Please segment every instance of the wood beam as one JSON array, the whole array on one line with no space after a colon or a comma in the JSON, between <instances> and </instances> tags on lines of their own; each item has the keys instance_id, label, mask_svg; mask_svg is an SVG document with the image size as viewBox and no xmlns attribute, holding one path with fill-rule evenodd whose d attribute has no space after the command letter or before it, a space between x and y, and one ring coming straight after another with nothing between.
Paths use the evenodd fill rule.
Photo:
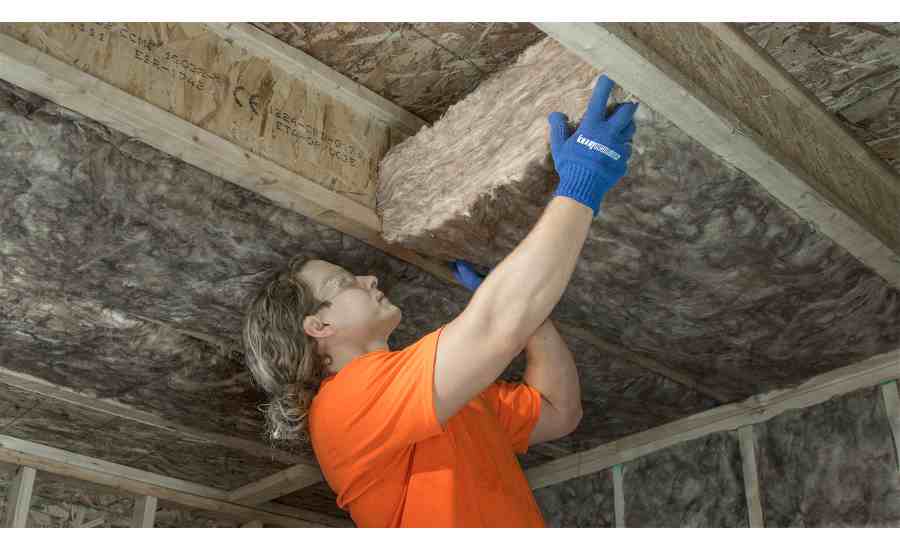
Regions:
<instances>
[{"instance_id":1,"label":"wood beam","mask_svg":"<svg viewBox=\"0 0 900 550\"><path fill-rule=\"evenodd\" d=\"M153 528L154 526L158 500L156 496L143 495L135 498L133 514L131 528Z\"/></svg>"},{"instance_id":2,"label":"wood beam","mask_svg":"<svg viewBox=\"0 0 900 550\"><path fill-rule=\"evenodd\" d=\"M261 442L206 431L174 422L153 414L138 410L110 399L102 399L88 396L43 380L0 367L0 383L31 393L91 410L143 424L182 436L237 450L257 457L275 460L288 464L298 464L303 459L298 455L274 448ZM320 471L316 465L301 464L300 468L306 467L311 473Z\"/></svg>"},{"instance_id":3,"label":"wood beam","mask_svg":"<svg viewBox=\"0 0 900 550\"><path fill-rule=\"evenodd\" d=\"M761 505L754 436L752 425L746 425L738 429L739 444L742 460L742 467L746 501L747 505L749 527L754 528L764 527L762 507Z\"/></svg>"},{"instance_id":4,"label":"wood beam","mask_svg":"<svg viewBox=\"0 0 900 550\"><path fill-rule=\"evenodd\" d=\"M672 446L717 432L733 430L768 420L786 411L815 405L833 397L900 377L900 348L815 377L794 388L756 395L741 402L722 406L587 450L570 455L527 470L526 475L532 488L536 489L606 469Z\"/></svg>"},{"instance_id":5,"label":"wood beam","mask_svg":"<svg viewBox=\"0 0 900 550\"><path fill-rule=\"evenodd\" d=\"M36 470L32 467L26 466L20 466L9 488L6 507L6 513L3 526L7 528L25 528L27 523L28 516L30 509L34 482L36 474Z\"/></svg>"},{"instance_id":6,"label":"wood beam","mask_svg":"<svg viewBox=\"0 0 900 550\"><path fill-rule=\"evenodd\" d=\"M0 461L28 467L90 482L140 495L150 496L187 506L228 515L248 521L259 520L267 524L285 527L299 527L352 526L350 522L322 514L281 505L268 505L252 507L227 501L228 492L213 488L132 468L7 436L0 434Z\"/></svg>"},{"instance_id":7,"label":"wood beam","mask_svg":"<svg viewBox=\"0 0 900 550\"><path fill-rule=\"evenodd\" d=\"M298 465L256 481L232 491L227 497L230 501L252 506L270 501L322 481L323 477L318 469L313 471L305 465Z\"/></svg>"},{"instance_id":8,"label":"wood beam","mask_svg":"<svg viewBox=\"0 0 900 550\"><path fill-rule=\"evenodd\" d=\"M698 24L539 23L535 24L586 61L608 72L618 83L687 132L692 137L760 183L774 197L896 287L900 287L900 177L834 119L832 115L738 29L728 25Z\"/></svg>"},{"instance_id":9,"label":"wood beam","mask_svg":"<svg viewBox=\"0 0 900 550\"><path fill-rule=\"evenodd\" d=\"M357 238L385 252L429 271L448 281L454 280L448 267L404 248L386 243L380 236L380 220L373 208L322 186L319 182L330 180L332 171L315 164L300 166L309 176L294 172L253 150L263 148L287 148L288 152L273 156L285 163L296 157L293 133L299 123L285 122L287 129L259 144L253 136L260 131L260 116L245 114L245 128L233 131L241 146L183 118L206 120L204 115L190 111L180 103L169 107L182 117L121 89L10 35L18 34L19 38L32 37L35 43L56 43L42 38L48 31L41 27L35 32L3 24L0 30L0 55L0 77L63 106L89 117L228 181L261 195L283 207ZM165 97L186 93L185 84L173 76L167 78L175 93L157 90L164 77L158 72L145 77L144 88L135 91L159 102ZM106 72L92 68L111 80L129 82L128 77L138 71L131 59L124 68L113 64ZM373 169L391 143L382 139L364 151ZM235 114L230 118L205 123L207 127L224 134L234 125L239 125L239 115ZM228 90L216 92L234 102L243 97L242 106L249 101L233 82ZM343 137L349 143L361 140L352 126ZM66 44L56 44L55 55L66 57ZM374 181L365 180L358 185L369 188L374 198ZM232 65L243 67L248 60L238 56ZM352 108L342 104L328 109L348 109ZM193 60L201 64L201 51ZM290 85L301 86L305 83L290 81ZM370 133L363 124L361 135ZM362 124L350 114L353 124ZM135 63L144 71L145 62ZM326 130L312 130L317 136ZM265 60L260 60L261 65L272 65ZM356 117L363 120L364 112ZM268 82L263 76L256 79Z\"/></svg>"},{"instance_id":10,"label":"wood beam","mask_svg":"<svg viewBox=\"0 0 900 550\"><path fill-rule=\"evenodd\" d=\"M898 395L898 382L895 380L886 383L881 386L881 393L886 413L891 429L895 451L896 464L900 473L900 395Z\"/></svg>"},{"instance_id":11,"label":"wood beam","mask_svg":"<svg viewBox=\"0 0 900 550\"><path fill-rule=\"evenodd\" d=\"M205 23L207 27L235 46L244 48L253 55L268 60L289 74L302 75L304 79L311 81L357 109L391 127L402 129L408 137L412 135L428 124L424 120L386 99L298 49L247 23Z\"/></svg>"}]
</instances>

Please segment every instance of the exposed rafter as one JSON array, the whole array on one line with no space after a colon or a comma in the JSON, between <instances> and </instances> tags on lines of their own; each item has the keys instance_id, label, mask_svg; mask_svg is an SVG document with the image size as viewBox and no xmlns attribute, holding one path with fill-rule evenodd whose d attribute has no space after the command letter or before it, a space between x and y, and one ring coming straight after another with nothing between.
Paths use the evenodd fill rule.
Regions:
<instances>
[{"instance_id":1,"label":"exposed rafter","mask_svg":"<svg viewBox=\"0 0 900 550\"><path fill-rule=\"evenodd\" d=\"M541 29L588 62L604 69L620 84L714 152L756 180L777 199L895 286L900 288L900 178L883 161L839 124L830 113L738 29L725 24L537 23Z\"/></svg>"},{"instance_id":2,"label":"exposed rafter","mask_svg":"<svg viewBox=\"0 0 900 550\"><path fill-rule=\"evenodd\" d=\"M255 505L264 503L322 481L323 477L319 470L313 471L305 465L298 465L272 475L239 488L229 493L228 497L230 501L248 505Z\"/></svg>"}]
</instances>

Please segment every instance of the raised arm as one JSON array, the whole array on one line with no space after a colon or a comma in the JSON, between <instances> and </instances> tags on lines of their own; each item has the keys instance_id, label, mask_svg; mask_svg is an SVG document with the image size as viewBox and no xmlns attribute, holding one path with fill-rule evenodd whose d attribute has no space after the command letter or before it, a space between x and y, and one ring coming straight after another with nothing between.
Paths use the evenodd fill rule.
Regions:
<instances>
[{"instance_id":1,"label":"raised arm","mask_svg":"<svg viewBox=\"0 0 900 550\"><path fill-rule=\"evenodd\" d=\"M606 117L606 105L614 83L603 75L598 81L582 122L574 134L570 134L565 116L560 113L552 113L549 118L551 150L560 181L554 197L531 232L484 280L463 312L445 327L438 344L434 378L435 411L440 422L444 423L473 397L494 381L507 365L523 348L527 340L544 321L557 303L570 279L591 223L604 193L624 175L630 153L630 140L634 132L633 115L637 105L633 103L622 104L611 116Z\"/></svg>"}]
</instances>

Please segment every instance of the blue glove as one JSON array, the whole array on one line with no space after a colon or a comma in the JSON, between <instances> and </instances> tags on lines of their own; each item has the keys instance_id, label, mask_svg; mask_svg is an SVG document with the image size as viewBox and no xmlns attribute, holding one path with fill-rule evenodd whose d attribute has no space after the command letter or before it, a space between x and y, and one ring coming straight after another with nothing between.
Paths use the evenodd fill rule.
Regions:
<instances>
[{"instance_id":1,"label":"blue glove","mask_svg":"<svg viewBox=\"0 0 900 550\"><path fill-rule=\"evenodd\" d=\"M606 116L607 102L615 83L604 74L598 80L585 114L575 133L569 132L567 116L556 111L549 115L551 153L560 181L554 196L563 196L571 198L593 209L595 216L604 194L626 173L628 160L631 154L631 140L635 131L633 116L639 104L631 102L620 105L610 117Z\"/></svg>"},{"instance_id":2,"label":"blue glove","mask_svg":"<svg viewBox=\"0 0 900 550\"><path fill-rule=\"evenodd\" d=\"M472 265L462 260L456 260L453 264L454 275L458 282L459 282L473 293L483 281L483 277L477 273Z\"/></svg>"}]
</instances>

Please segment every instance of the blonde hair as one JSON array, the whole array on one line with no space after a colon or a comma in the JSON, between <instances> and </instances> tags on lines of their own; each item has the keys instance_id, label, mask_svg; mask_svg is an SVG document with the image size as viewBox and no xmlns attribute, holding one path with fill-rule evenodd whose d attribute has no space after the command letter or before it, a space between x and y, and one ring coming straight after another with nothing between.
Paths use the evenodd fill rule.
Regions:
<instances>
[{"instance_id":1,"label":"blonde hair","mask_svg":"<svg viewBox=\"0 0 900 550\"><path fill-rule=\"evenodd\" d=\"M315 340L303 330L303 318L317 312L329 303L317 301L308 285L300 278L300 272L307 262L316 258L306 255L297 255L289 261L286 269L274 275L255 296L246 311L242 333L247 364L255 383L265 391L270 401L260 406L265 415L267 436L273 440L308 440L308 413L313 399L324 376L327 358L318 357Z\"/></svg>"}]
</instances>

